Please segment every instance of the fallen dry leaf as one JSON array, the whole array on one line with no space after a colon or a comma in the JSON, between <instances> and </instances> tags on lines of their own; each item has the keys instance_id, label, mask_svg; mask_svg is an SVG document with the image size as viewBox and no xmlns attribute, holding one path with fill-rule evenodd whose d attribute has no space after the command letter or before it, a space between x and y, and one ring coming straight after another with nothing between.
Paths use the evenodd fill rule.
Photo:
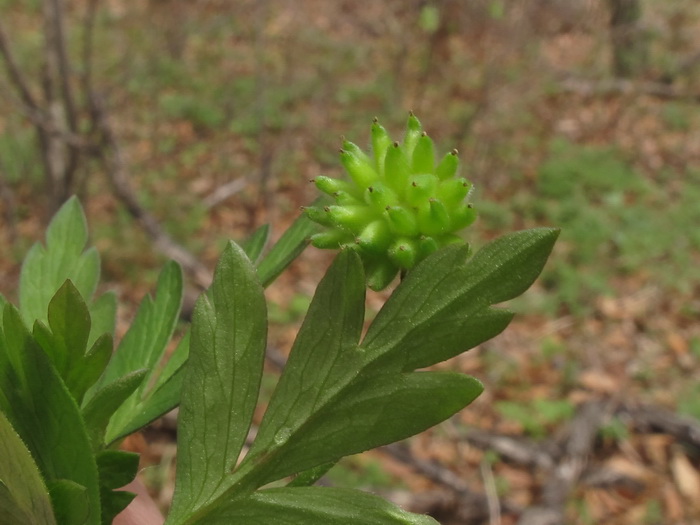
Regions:
<instances>
[{"instance_id":1,"label":"fallen dry leaf","mask_svg":"<svg viewBox=\"0 0 700 525\"><path fill-rule=\"evenodd\" d=\"M696 505L700 496L700 475L697 470L690 462L685 454L677 447L673 447L671 461L670 465L675 483L680 493L690 502Z\"/></svg>"},{"instance_id":2,"label":"fallen dry leaf","mask_svg":"<svg viewBox=\"0 0 700 525\"><path fill-rule=\"evenodd\" d=\"M584 387L595 392L607 394L612 394L620 390L620 379L607 374L603 371L599 370L586 370L579 376L579 383Z\"/></svg>"}]
</instances>

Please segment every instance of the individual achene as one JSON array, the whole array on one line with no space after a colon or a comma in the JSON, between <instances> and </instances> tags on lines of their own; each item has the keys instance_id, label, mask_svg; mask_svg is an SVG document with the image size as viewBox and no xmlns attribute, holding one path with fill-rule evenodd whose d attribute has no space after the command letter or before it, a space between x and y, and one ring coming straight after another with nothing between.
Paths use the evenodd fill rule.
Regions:
<instances>
[{"instance_id":1,"label":"individual achene","mask_svg":"<svg viewBox=\"0 0 700 525\"><path fill-rule=\"evenodd\" d=\"M423 130L418 118L410 112L402 144L392 141L384 127L375 119L371 128L372 153L368 155L354 143L344 140L339 159L350 177L350 181L321 176L313 180L318 189L335 199L334 205L305 207L304 212L312 220L326 227L326 230L311 237L312 244L319 248L357 250L363 262L369 288L380 290L388 286L399 272L404 274L431 253L446 245L465 242L457 233L474 222L477 212L468 201L473 185L466 179L458 176L459 162L457 151L453 150L437 161L433 140Z\"/></svg>"}]
</instances>

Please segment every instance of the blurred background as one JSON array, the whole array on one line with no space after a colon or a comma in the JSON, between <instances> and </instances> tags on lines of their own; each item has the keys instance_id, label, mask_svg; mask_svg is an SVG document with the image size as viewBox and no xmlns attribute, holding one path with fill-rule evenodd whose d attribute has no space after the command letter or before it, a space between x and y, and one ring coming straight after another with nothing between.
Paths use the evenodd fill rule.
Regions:
<instances>
[{"instance_id":1,"label":"blurred background","mask_svg":"<svg viewBox=\"0 0 700 525\"><path fill-rule=\"evenodd\" d=\"M226 239L241 239L267 221L276 239L317 194L309 179L322 174L341 176L337 153L342 135L365 148L374 116L398 139L410 109L416 113L442 152L459 149L463 174L475 184L479 219L466 235L476 248L496 235L533 226L561 226L562 235L542 277L532 290L509 306L521 313L508 330L496 339L442 365L476 375L487 387L477 402L445 424L406 443L344 460L322 482L376 491L417 512L429 512L446 524L523 523L624 524L697 523L700 518L700 115L700 4L692 0L390 0L384 2L301 0L0 0L0 292L13 299L22 258L59 205L71 194L79 194L88 216L92 240L102 254L104 287L118 290L124 327L166 259L175 257L186 269L193 297L206 283ZM270 303L270 351L283 361L315 287L333 255L311 248L266 292ZM172 420L165 418L127 444L144 453L143 476L158 503L166 509L172 494L175 446ZM263 387L269 394L279 369L271 362ZM370 317L387 295L368 296Z\"/></svg>"}]
</instances>

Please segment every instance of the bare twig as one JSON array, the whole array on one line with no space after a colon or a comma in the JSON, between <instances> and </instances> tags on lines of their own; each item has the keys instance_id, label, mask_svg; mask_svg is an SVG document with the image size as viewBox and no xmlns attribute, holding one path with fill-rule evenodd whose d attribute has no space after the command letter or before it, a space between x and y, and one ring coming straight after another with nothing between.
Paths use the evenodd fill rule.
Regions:
<instances>
[{"instance_id":1,"label":"bare twig","mask_svg":"<svg viewBox=\"0 0 700 525\"><path fill-rule=\"evenodd\" d=\"M639 493L644 490L645 484L639 480L631 477L619 471L609 468L603 466L589 469L581 479L581 483L589 487L609 489L614 488L623 488L631 492L635 492Z\"/></svg>"},{"instance_id":2,"label":"bare twig","mask_svg":"<svg viewBox=\"0 0 700 525\"><path fill-rule=\"evenodd\" d=\"M86 94L92 91L92 72L93 60L94 38L94 30L96 21L97 7L100 0L89 0L87 4L83 25L82 60L84 90Z\"/></svg>"},{"instance_id":3,"label":"bare twig","mask_svg":"<svg viewBox=\"0 0 700 525\"><path fill-rule=\"evenodd\" d=\"M500 502L491 466L487 460L483 459L481 462L480 467L482 478L485 489L489 512L489 525L501 525L501 515Z\"/></svg>"},{"instance_id":4,"label":"bare twig","mask_svg":"<svg viewBox=\"0 0 700 525\"><path fill-rule=\"evenodd\" d=\"M587 465L588 459L593 450L595 438L604 419L609 411L603 403L591 402L581 406L570 424L567 439L564 446L564 456L558 460L543 488L541 505L531 507L520 518L518 525L551 524L565 523L565 509L568 496L578 482Z\"/></svg>"},{"instance_id":5,"label":"bare twig","mask_svg":"<svg viewBox=\"0 0 700 525\"><path fill-rule=\"evenodd\" d=\"M85 138L68 130L59 128L54 123L41 108L34 108L26 105L7 91L7 86L0 86L0 91L5 96L9 98L14 98L13 107L17 109L20 113L36 127L41 128L41 130L51 137L59 139L67 144L79 149L88 150L92 147Z\"/></svg>"},{"instance_id":6,"label":"bare twig","mask_svg":"<svg viewBox=\"0 0 700 525\"><path fill-rule=\"evenodd\" d=\"M524 438L494 434L482 431L472 431L466 438L470 444L497 452L507 460L517 463L525 467L541 469L546 473L546 481L542 489L541 502L521 514L518 525L557 525L565 522L565 507L568 496L578 484L601 486L624 486L630 490L639 491L645 489L640 481L602 467L589 467L588 460L594 451L595 439L602 425L613 416L619 417L638 432L659 432L673 436L678 442L700 448L700 422L658 406L620 402L604 399L586 403L580 406L575 417L568 425L565 432L540 443L534 443Z\"/></svg>"},{"instance_id":7,"label":"bare twig","mask_svg":"<svg viewBox=\"0 0 700 525\"><path fill-rule=\"evenodd\" d=\"M91 127L89 134L92 134L96 130L98 121L97 114L97 104L95 100L93 85L93 62L94 32L96 17L97 7L99 0L89 0L83 24L82 66L83 72L82 78L83 92L84 96L87 101Z\"/></svg>"},{"instance_id":8,"label":"bare twig","mask_svg":"<svg viewBox=\"0 0 700 525\"><path fill-rule=\"evenodd\" d=\"M631 423L638 431L647 432L661 432L672 436L680 442L700 448L700 422L693 418L680 415L667 409L657 406L641 404L635 405L629 403L618 407L615 413L618 417Z\"/></svg>"},{"instance_id":9,"label":"bare twig","mask_svg":"<svg viewBox=\"0 0 700 525\"><path fill-rule=\"evenodd\" d=\"M4 26L0 23L0 54L8 72L11 86L16 90L22 103L16 105L34 125L38 136L53 208L57 208L73 191L74 177L83 153L88 153L101 161L116 196L152 239L156 248L164 254L180 263L200 288L208 287L212 279L211 273L187 250L168 235L153 216L141 206L129 181L128 170L123 151L103 106L92 85L92 55L94 27L98 0L89 0L84 23L83 61L84 73L82 84L87 102L91 128L87 133L80 133L78 122L79 116L65 34L65 11L64 0L44 0L45 49L42 76L44 99L40 101L32 95L28 82L19 67L10 47Z\"/></svg>"},{"instance_id":10,"label":"bare twig","mask_svg":"<svg viewBox=\"0 0 700 525\"><path fill-rule=\"evenodd\" d=\"M246 185L248 181L244 178L238 178L221 186L220 186L205 198L203 199L203 203L207 209L213 208L230 197L241 191Z\"/></svg>"},{"instance_id":11,"label":"bare twig","mask_svg":"<svg viewBox=\"0 0 700 525\"><path fill-rule=\"evenodd\" d=\"M491 515L489 502L487 496L471 490L464 481L450 470L439 464L414 457L406 446L399 443L395 443L383 447L379 450L387 453L393 458L412 467L417 472L434 482L450 490L455 498L455 511L463 520L486 519ZM522 507L506 501L499 503L501 509L507 513L516 515L522 512Z\"/></svg>"},{"instance_id":12,"label":"bare twig","mask_svg":"<svg viewBox=\"0 0 700 525\"><path fill-rule=\"evenodd\" d=\"M589 97L593 97L609 95L646 95L668 100L679 100L700 101L700 93L684 92L664 83L644 81L634 81L622 79L612 79L595 81L570 77L563 79L560 83L561 88L566 91Z\"/></svg>"},{"instance_id":13,"label":"bare twig","mask_svg":"<svg viewBox=\"0 0 700 525\"><path fill-rule=\"evenodd\" d=\"M17 228L16 221L17 216L16 207L16 198L12 189L7 182L7 172L2 158L0 158L0 200L3 204L3 212L2 217L7 227L10 243L13 243L17 237Z\"/></svg>"},{"instance_id":14,"label":"bare twig","mask_svg":"<svg viewBox=\"0 0 700 525\"><path fill-rule=\"evenodd\" d=\"M578 481L586 466L594 445L595 438L609 410L597 402L590 402L581 406L569 426L570 432L564 448L565 454L554 468L554 475L544 487L543 498L548 507L560 510L563 516L564 508L568 495Z\"/></svg>"},{"instance_id":15,"label":"bare twig","mask_svg":"<svg viewBox=\"0 0 700 525\"><path fill-rule=\"evenodd\" d=\"M66 119L69 129L75 133L77 126L77 112L74 95L70 81L71 71L65 37L65 13L63 0L48 0L50 18L49 23L52 27L52 37L49 42L53 45L53 50L56 56L57 74L58 72L61 93L63 98Z\"/></svg>"},{"instance_id":16,"label":"bare twig","mask_svg":"<svg viewBox=\"0 0 700 525\"><path fill-rule=\"evenodd\" d=\"M38 108L36 100L32 94L27 81L19 67L10 47L6 32L1 20L0 22L0 56L2 56L10 80L19 93L22 99L27 106L34 109Z\"/></svg>"},{"instance_id":17,"label":"bare twig","mask_svg":"<svg viewBox=\"0 0 700 525\"><path fill-rule=\"evenodd\" d=\"M100 158L105 164L107 175L116 196L152 239L157 249L180 264L189 273L200 288L205 289L212 283L212 273L187 250L171 238L161 227L158 221L145 209L141 206L135 193L129 182L126 162L123 151L106 114L100 105L96 105L97 116L104 147L99 152Z\"/></svg>"},{"instance_id":18,"label":"bare twig","mask_svg":"<svg viewBox=\"0 0 700 525\"><path fill-rule=\"evenodd\" d=\"M545 445L533 443L529 440L517 437L496 434L479 430L473 430L467 434L466 439L470 444L482 449L487 449L495 451L502 457L509 461L528 467L539 468L547 470L554 467L554 460L551 453L545 447Z\"/></svg>"},{"instance_id":19,"label":"bare twig","mask_svg":"<svg viewBox=\"0 0 700 525\"><path fill-rule=\"evenodd\" d=\"M17 91L21 100L26 107L31 109L33 113L43 114L34 95L32 94L28 81L19 67L10 46L6 30L0 20L0 54L7 70L10 83ZM46 172L48 182L53 186L55 178L51 170L51 156L50 152L52 141L46 130L41 127L36 128L38 141L40 145L40 153Z\"/></svg>"},{"instance_id":20,"label":"bare twig","mask_svg":"<svg viewBox=\"0 0 700 525\"><path fill-rule=\"evenodd\" d=\"M45 57L49 66L47 81L51 82L52 87L55 82L60 96L60 104L57 97L55 104L50 104L49 111L58 126L64 127L72 133L76 133L78 129L78 114L71 79L71 70L65 35L65 9L63 0L45 0L44 7L46 31ZM80 150L68 144L52 143L52 150L65 150L58 154L54 163L57 181L53 196L56 207L65 200L73 192L74 178L80 162ZM60 107L60 111L54 116L54 107Z\"/></svg>"}]
</instances>

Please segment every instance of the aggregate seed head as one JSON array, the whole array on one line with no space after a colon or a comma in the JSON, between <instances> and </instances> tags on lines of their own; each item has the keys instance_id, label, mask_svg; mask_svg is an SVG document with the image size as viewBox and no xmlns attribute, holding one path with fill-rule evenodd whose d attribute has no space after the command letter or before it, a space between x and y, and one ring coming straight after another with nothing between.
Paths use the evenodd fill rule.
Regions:
<instances>
[{"instance_id":1,"label":"aggregate seed head","mask_svg":"<svg viewBox=\"0 0 700 525\"><path fill-rule=\"evenodd\" d=\"M362 259L367 277L368 286L374 290L381 290L388 286L399 273L403 275L431 253L446 245L466 242L455 234L473 223L477 212L468 200L473 186L467 179L458 176L459 160L457 151L453 150L440 159L436 159L435 145L414 114L410 112L403 142L392 141L384 127L375 118L371 127L372 152L368 154L351 142L344 140L340 153L340 159L351 180L341 180L323 176L313 180L318 189L335 199L335 205L305 207L304 212L310 219L326 227L325 231L312 236L311 243L318 248L355 250Z\"/></svg>"}]
</instances>

